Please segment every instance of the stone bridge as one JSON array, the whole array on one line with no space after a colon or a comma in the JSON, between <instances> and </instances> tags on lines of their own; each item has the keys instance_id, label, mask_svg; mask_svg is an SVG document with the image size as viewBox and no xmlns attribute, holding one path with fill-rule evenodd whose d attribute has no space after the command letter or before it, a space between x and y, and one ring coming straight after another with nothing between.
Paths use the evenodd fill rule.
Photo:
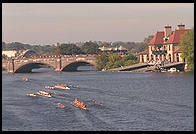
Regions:
<instances>
[{"instance_id":1,"label":"stone bridge","mask_svg":"<svg viewBox=\"0 0 196 134\"><path fill-rule=\"evenodd\" d=\"M10 59L2 60L2 68L3 70L7 70L8 73L27 73L32 71L32 69L37 68L46 67L50 67L54 69L56 71L76 71L78 66L85 65L91 65L96 66L96 61L97 55L62 55L60 56L56 56L38 57L24 58Z\"/></svg>"}]
</instances>

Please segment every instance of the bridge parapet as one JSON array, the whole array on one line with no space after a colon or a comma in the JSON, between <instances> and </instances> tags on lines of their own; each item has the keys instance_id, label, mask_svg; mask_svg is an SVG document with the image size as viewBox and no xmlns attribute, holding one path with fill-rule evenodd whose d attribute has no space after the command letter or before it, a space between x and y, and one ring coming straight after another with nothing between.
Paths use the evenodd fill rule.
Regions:
<instances>
[{"instance_id":1,"label":"bridge parapet","mask_svg":"<svg viewBox=\"0 0 196 134\"><path fill-rule=\"evenodd\" d=\"M55 69L55 71L62 71L64 67L72 63L78 62L79 63L86 62L91 64L95 66L96 66L96 59L97 55L63 55L57 56L53 55L51 56L42 56L26 57L22 57L14 59L2 60L4 65L1 66L5 68L7 68L8 72L12 73L16 72L19 68L23 67L29 64L44 64L51 67Z\"/></svg>"}]
</instances>

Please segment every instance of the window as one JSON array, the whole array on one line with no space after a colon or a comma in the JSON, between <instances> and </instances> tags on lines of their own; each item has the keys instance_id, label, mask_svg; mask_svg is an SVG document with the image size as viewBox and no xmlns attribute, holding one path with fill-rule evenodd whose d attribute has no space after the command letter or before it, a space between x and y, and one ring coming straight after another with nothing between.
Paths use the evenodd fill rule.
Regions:
<instances>
[{"instance_id":1,"label":"window","mask_svg":"<svg viewBox=\"0 0 196 134\"><path fill-rule=\"evenodd\" d=\"M169 60L171 63L171 54L169 54Z\"/></svg>"},{"instance_id":2,"label":"window","mask_svg":"<svg viewBox=\"0 0 196 134\"><path fill-rule=\"evenodd\" d=\"M179 57L178 53L176 54L177 58L177 62L179 62Z\"/></svg>"},{"instance_id":3,"label":"window","mask_svg":"<svg viewBox=\"0 0 196 134\"><path fill-rule=\"evenodd\" d=\"M151 59L153 62L154 58L153 60L153 55L151 55Z\"/></svg>"}]
</instances>

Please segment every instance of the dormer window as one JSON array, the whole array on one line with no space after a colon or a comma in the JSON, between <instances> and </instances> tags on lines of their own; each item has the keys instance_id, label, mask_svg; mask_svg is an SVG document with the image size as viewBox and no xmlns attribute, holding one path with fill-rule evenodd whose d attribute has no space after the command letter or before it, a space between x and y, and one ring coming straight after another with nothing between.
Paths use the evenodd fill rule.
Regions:
<instances>
[{"instance_id":1,"label":"dormer window","mask_svg":"<svg viewBox=\"0 0 196 134\"><path fill-rule=\"evenodd\" d=\"M169 41L169 37L165 37L162 39L166 42L168 39Z\"/></svg>"}]
</instances>

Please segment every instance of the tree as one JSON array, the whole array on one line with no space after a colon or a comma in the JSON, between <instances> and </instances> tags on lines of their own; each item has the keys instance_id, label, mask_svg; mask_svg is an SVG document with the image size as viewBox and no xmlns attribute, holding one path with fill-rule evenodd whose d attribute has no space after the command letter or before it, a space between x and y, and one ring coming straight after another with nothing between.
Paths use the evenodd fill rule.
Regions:
<instances>
[{"instance_id":1,"label":"tree","mask_svg":"<svg viewBox=\"0 0 196 134\"><path fill-rule=\"evenodd\" d=\"M150 35L144 39L143 43L147 45L148 45L148 44L152 39L154 36L155 35Z\"/></svg>"},{"instance_id":2,"label":"tree","mask_svg":"<svg viewBox=\"0 0 196 134\"><path fill-rule=\"evenodd\" d=\"M181 47L183 51L182 52L181 58L182 57L184 59L188 66L187 65L188 69L188 70L193 71L194 69L194 28L192 28L192 29L184 33L181 37L180 44L179 43L180 49Z\"/></svg>"},{"instance_id":3,"label":"tree","mask_svg":"<svg viewBox=\"0 0 196 134\"><path fill-rule=\"evenodd\" d=\"M138 48L138 52L144 51L147 47L149 42L151 41L154 36L155 35L150 35L144 39L143 42L140 43L140 47Z\"/></svg>"},{"instance_id":4,"label":"tree","mask_svg":"<svg viewBox=\"0 0 196 134\"><path fill-rule=\"evenodd\" d=\"M127 55L122 57L117 54L112 54L106 55L108 54L104 53L100 55L97 59L97 70L108 69L117 68L122 66L126 66L138 63L139 62L136 56L135 56L131 54Z\"/></svg>"},{"instance_id":5,"label":"tree","mask_svg":"<svg viewBox=\"0 0 196 134\"><path fill-rule=\"evenodd\" d=\"M108 61L108 55L105 53L101 53L103 54L99 55L96 61L97 65L96 66L97 70L99 70L99 71L105 68L106 65Z\"/></svg>"},{"instance_id":6,"label":"tree","mask_svg":"<svg viewBox=\"0 0 196 134\"><path fill-rule=\"evenodd\" d=\"M139 61L137 60L127 60L124 64L124 66L127 66L139 63Z\"/></svg>"},{"instance_id":7,"label":"tree","mask_svg":"<svg viewBox=\"0 0 196 134\"><path fill-rule=\"evenodd\" d=\"M81 50L80 47L79 47L74 44L61 44L59 48L60 48L60 50L61 54L66 55L79 54L81 54Z\"/></svg>"},{"instance_id":8,"label":"tree","mask_svg":"<svg viewBox=\"0 0 196 134\"><path fill-rule=\"evenodd\" d=\"M132 54L129 54L125 56L121 59L124 61L133 60L137 60L137 57Z\"/></svg>"},{"instance_id":9,"label":"tree","mask_svg":"<svg viewBox=\"0 0 196 134\"><path fill-rule=\"evenodd\" d=\"M85 42L83 46L81 46L81 51L85 54L98 54L100 50L97 48L99 48L98 44L95 43L90 41L91 42Z\"/></svg>"},{"instance_id":10,"label":"tree","mask_svg":"<svg viewBox=\"0 0 196 134\"><path fill-rule=\"evenodd\" d=\"M106 42L104 42L104 43L99 46L102 47L104 46L105 47L111 47L111 44Z\"/></svg>"},{"instance_id":11,"label":"tree","mask_svg":"<svg viewBox=\"0 0 196 134\"><path fill-rule=\"evenodd\" d=\"M60 49L58 47L58 50L59 52L55 52L57 51L57 49L55 45L44 45L46 46L42 46L41 50L42 48L42 55L47 55L45 56L53 55L59 55L60 54ZM56 53L57 53L58 54L56 54Z\"/></svg>"},{"instance_id":12,"label":"tree","mask_svg":"<svg viewBox=\"0 0 196 134\"><path fill-rule=\"evenodd\" d=\"M121 58L117 54L110 54L108 58L108 61L105 67L106 69L112 69L113 68L119 67L121 63L117 63ZM118 64L118 65L115 64ZM118 65L119 65L119 66Z\"/></svg>"}]
</instances>

